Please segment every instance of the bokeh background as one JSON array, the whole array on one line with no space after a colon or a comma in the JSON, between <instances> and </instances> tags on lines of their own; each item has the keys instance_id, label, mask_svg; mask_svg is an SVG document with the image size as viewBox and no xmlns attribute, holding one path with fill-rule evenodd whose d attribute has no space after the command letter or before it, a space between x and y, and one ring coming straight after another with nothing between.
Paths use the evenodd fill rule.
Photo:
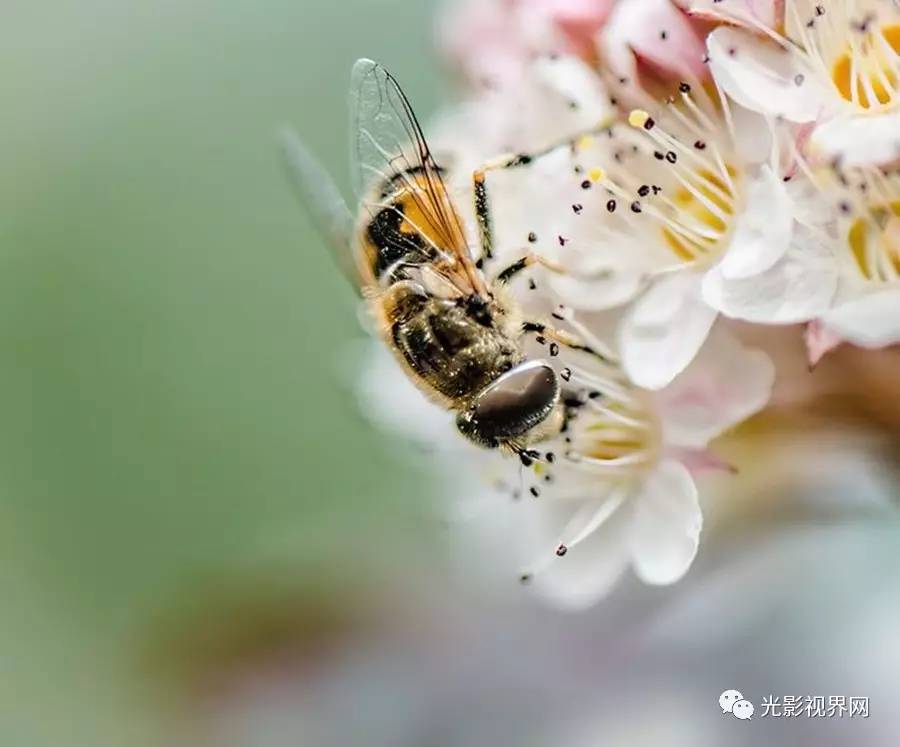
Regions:
<instances>
[{"instance_id":1,"label":"bokeh background","mask_svg":"<svg viewBox=\"0 0 900 747\"><path fill-rule=\"evenodd\" d=\"M0 153L0 596L0 744L15 745L433 746L548 745L896 744L900 734L895 694L900 681L900 538L889 452L897 433L849 430L815 443L743 488L737 509L707 504L707 542L689 579L671 590L651 590L629 583L595 611L575 617L543 608L518 587L491 579L489 553L461 562L434 511L437 493L423 455L366 424L351 388L361 334L351 294L286 186L273 142L277 126L291 122L344 186L348 68L357 56L374 56L397 73L420 112L431 113L449 91L433 46L434 4L396 0L153 0L6 0L0 30ZM758 703L764 694L869 696L870 719L737 722L718 713L717 694L733 686ZM743 446L745 458L764 460L794 444L789 434L772 446ZM782 433L777 420L760 431Z\"/></svg>"}]
</instances>

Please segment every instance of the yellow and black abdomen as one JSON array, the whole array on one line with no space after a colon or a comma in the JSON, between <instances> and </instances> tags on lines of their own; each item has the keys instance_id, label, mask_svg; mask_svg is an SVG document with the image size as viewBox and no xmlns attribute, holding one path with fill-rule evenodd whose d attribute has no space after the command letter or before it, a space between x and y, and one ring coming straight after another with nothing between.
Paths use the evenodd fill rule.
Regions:
<instances>
[{"instance_id":1,"label":"yellow and black abdomen","mask_svg":"<svg viewBox=\"0 0 900 747\"><path fill-rule=\"evenodd\" d=\"M413 287L398 287L393 294L394 302L388 312L388 335L393 348L421 383L460 406L501 375L522 361L523 356L517 345L496 327L484 325L467 305L470 301L466 299L443 299L420 293Z\"/></svg>"}]
</instances>

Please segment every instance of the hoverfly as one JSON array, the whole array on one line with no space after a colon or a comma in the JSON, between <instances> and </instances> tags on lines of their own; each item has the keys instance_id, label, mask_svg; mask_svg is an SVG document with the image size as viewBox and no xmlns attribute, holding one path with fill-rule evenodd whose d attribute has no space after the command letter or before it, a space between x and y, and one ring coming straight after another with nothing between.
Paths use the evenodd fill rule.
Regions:
<instances>
[{"instance_id":1,"label":"hoverfly","mask_svg":"<svg viewBox=\"0 0 900 747\"><path fill-rule=\"evenodd\" d=\"M487 170L527 165L535 156L517 155L499 159L473 174L474 204L480 249L477 259L472 256L460 215L445 186L444 169L435 162L410 103L393 76L377 63L362 58L353 66L351 94L351 144L352 180L360 204L355 220L329 177L294 134L285 133L282 144L289 173L309 211L327 233L343 267L370 308L381 337L414 383L433 401L455 413L458 432L479 446L517 453L526 462L531 445L558 435L565 421L561 379L549 361L527 358L523 348L524 337L530 334L604 358L573 335L543 322L527 320L505 286L518 272L538 262L559 272L562 269L531 253L493 274L488 272L493 239L486 182Z\"/></svg>"}]
</instances>

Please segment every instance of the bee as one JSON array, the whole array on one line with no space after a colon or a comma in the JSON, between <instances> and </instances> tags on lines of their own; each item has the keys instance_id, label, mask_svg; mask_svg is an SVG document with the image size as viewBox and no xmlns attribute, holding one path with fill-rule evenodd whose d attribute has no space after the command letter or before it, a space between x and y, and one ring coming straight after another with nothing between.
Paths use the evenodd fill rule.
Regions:
<instances>
[{"instance_id":1,"label":"bee","mask_svg":"<svg viewBox=\"0 0 900 747\"><path fill-rule=\"evenodd\" d=\"M525 166L536 156L521 154L500 159L473 173L474 210L480 247L477 258L473 258L460 215L445 185L445 170L435 161L411 105L394 77L378 63L362 58L353 67L351 85L351 176L360 205L354 218L331 179L296 136L286 131L281 140L288 172L308 210L329 237L343 268L371 310L380 336L412 381L433 401L456 414L457 431L478 446L518 454L526 464L536 454L529 447L559 434L565 423L561 377L548 360L528 358L523 347L526 335L537 335L557 355L560 344L604 358L572 334L540 321L527 320L506 286L514 276L538 262L555 271L563 271L542 257L530 253L492 274L487 272L494 244L485 174L492 169Z\"/></svg>"}]
</instances>

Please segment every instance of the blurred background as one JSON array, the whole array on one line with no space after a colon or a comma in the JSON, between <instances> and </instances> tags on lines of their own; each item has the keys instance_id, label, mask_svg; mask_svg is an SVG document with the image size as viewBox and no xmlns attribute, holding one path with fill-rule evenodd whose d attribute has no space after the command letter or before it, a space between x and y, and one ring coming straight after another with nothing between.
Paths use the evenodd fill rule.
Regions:
<instances>
[{"instance_id":1,"label":"blurred background","mask_svg":"<svg viewBox=\"0 0 900 747\"><path fill-rule=\"evenodd\" d=\"M846 431L815 444L798 469L789 461L743 489L735 509L707 504L707 541L688 580L672 589L648 590L630 582L590 614L571 616L543 608L518 588L460 562L433 511L436 493L422 456L365 423L348 383L362 358L350 352L360 336L353 298L285 185L273 141L277 126L289 121L346 186L346 92L352 60L371 55L396 72L417 108L427 116L450 90L434 56L432 3L395 0L154 0L5 1L0 37L3 116L0 120L0 592L0 741L4 745L434 746L547 745L897 744L900 724L892 694L900 683L900 528L889 452L897 432ZM758 703L764 694L868 696L870 719L737 721L720 715L718 694L734 687ZM794 443L790 434L773 446L741 446L755 460Z\"/></svg>"}]
</instances>

